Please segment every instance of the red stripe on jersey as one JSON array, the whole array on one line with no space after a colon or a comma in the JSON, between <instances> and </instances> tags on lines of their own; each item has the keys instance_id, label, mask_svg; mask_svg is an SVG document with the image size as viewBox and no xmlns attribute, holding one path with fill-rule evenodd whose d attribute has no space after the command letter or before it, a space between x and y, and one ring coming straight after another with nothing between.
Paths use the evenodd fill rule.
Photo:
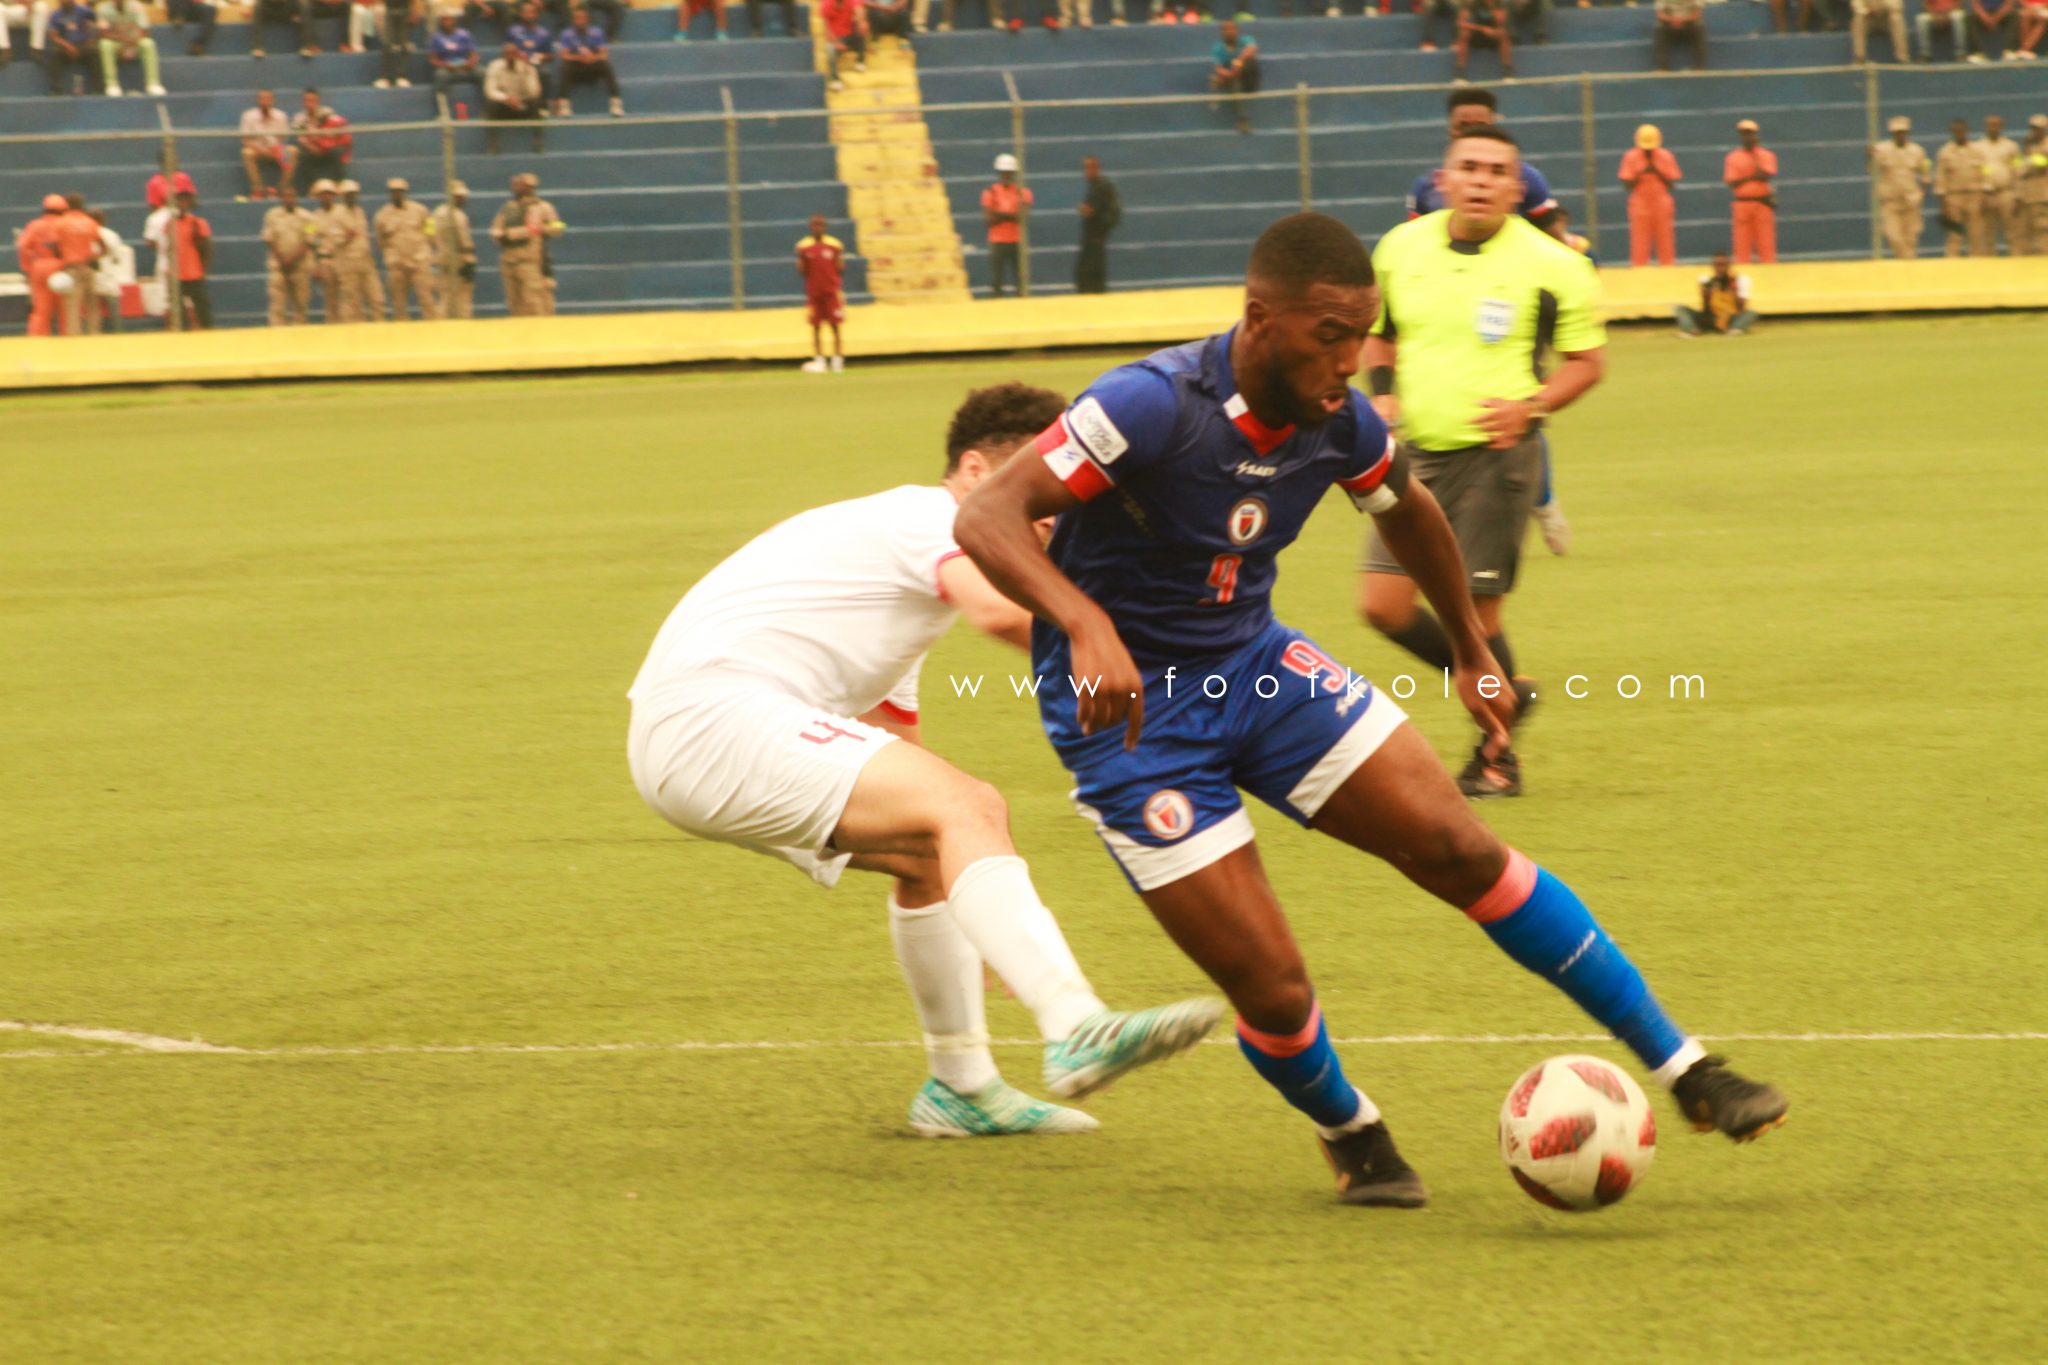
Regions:
<instances>
[{"instance_id":1,"label":"red stripe on jersey","mask_svg":"<svg viewBox=\"0 0 2048 1365\"><path fill-rule=\"evenodd\" d=\"M1353 494L1372 492L1379 487L1390 470L1395 449L1395 439L1389 435L1386 447L1374 465L1359 475L1351 479L1338 481L1338 486Z\"/></svg>"},{"instance_id":2,"label":"red stripe on jersey","mask_svg":"<svg viewBox=\"0 0 2048 1365\"><path fill-rule=\"evenodd\" d=\"M1296 427L1292 423L1280 428L1269 428L1247 409L1232 416L1231 420L1250 441L1261 457L1275 450L1295 433Z\"/></svg>"},{"instance_id":3,"label":"red stripe on jersey","mask_svg":"<svg viewBox=\"0 0 2048 1365\"><path fill-rule=\"evenodd\" d=\"M906 725L914 725L918 723L918 712L900 706L888 700L879 703L879 709L883 715L899 724Z\"/></svg>"},{"instance_id":4,"label":"red stripe on jersey","mask_svg":"<svg viewBox=\"0 0 2048 1365\"><path fill-rule=\"evenodd\" d=\"M943 601L950 601L943 582L942 573L945 564L953 558L963 556L965 552L955 545L942 553L935 563L933 572L936 595Z\"/></svg>"}]
</instances>

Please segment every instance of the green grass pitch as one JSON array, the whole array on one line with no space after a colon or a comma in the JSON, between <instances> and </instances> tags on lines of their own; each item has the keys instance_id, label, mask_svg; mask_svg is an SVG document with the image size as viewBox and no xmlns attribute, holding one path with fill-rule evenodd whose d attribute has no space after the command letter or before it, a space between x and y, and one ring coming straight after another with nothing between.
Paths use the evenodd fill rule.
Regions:
<instances>
[{"instance_id":1,"label":"green grass pitch","mask_svg":"<svg viewBox=\"0 0 2048 1365\"><path fill-rule=\"evenodd\" d=\"M6 717L0 816L0 1019L201 1039L251 1055L163 1053L58 1035L0 1032L0 1355L11 1361L713 1361L717 1360L2038 1359L2043 1347L2048 942L2040 899L2044 535L2043 320L2025 318L1770 326L1742 343L1620 333L1608 383L1557 429L1557 475L1579 546L1561 561L1536 546L1510 616L1520 657L1549 693L1525 746L1530 797L1485 811L1506 836L1575 882L1686 1024L1705 1035L2016 1035L1726 1042L1738 1062L1794 1096L1791 1124L1751 1149L1683 1133L1667 1105L1657 1169L1624 1205L1578 1219L1541 1210L1511 1185L1494 1152L1494 1113L1520 1069L1546 1054L1616 1045L1481 1041L1485 1035L1586 1032L1572 1007L1380 865L1254 812L1337 1034L1448 1038L1345 1048L1434 1192L1420 1214L1340 1208L1304 1124L1219 1045L1104 1095L1096 1137L920 1143L902 1125L922 1065L872 877L824 895L782 865L678 836L639 803L624 771L625 687L673 600L719 557L792 510L936 475L949 407L968 386L1015 377L1074 391L1113 357L1062 356L788 372L254 389L10 401L0 470L0 689ZM1011 667L1002 647L955 633L925 674L929 742L1009 795L1018 841L1101 990L1139 1004L1200 987L1064 802L1065 782L1024 703L951 698L947 675ZM1283 562L1279 610L1364 673L1401 671L1351 615L1360 518L1334 499ZM1409 709L1447 755L1465 742L1460 714L1425 694ZM1001 1048L1011 1078L1036 1086L1033 1049ZM1670 699L1670 674L1701 674L1706 698ZM1018 1006L994 1000L998 1034L1029 1031Z\"/></svg>"}]
</instances>

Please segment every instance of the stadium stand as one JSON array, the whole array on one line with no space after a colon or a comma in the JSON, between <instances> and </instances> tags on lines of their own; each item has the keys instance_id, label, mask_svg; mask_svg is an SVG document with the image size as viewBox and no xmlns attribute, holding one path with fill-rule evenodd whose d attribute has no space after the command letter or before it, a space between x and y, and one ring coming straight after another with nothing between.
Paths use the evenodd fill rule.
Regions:
<instances>
[{"instance_id":1,"label":"stadium stand","mask_svg":"<svg viewBox=\"0 0 2048 1365\"><path fill-rule=\"evenodd\" d=\"M1295 86L1349 88L1307 99L1313 201L1371 235L1400 216L1405 186L1439 155L1450 54L1417 52L1413 17L1276 20L1257 24L1268 84L1243 137L1201 95L1214 28L1135 26L1065 34L980 32L982 0L962 0L959 32L919 39L916 60L932 143L976 292L988 287L979 198L993 154L1013 148L1010 80L1025 103L1023 161L1039 202L1030 255L1035 291L1070 290L1082 155L1099 154L1122 189L1126 219L1113 247L1115 288L1217 283L1234 278L1259 227L1302 202ZM737 119L744 276L749 306L798 301L790 250L808 213L825 212L856 250L847 275L851 301L870 298L808 39L673 44L671 9L631 12L615 52L630 119L615 122L592 111L549 127L546 153L533 157L519 132L488 156L480 123L456 123L453 154L480 230L502 199L510 173L532 168L570 227L554 250L563 312L729 307L733 303L725 120L638 122L643 116L721 115L729 94ZM1553 17L1553 42L1522 52L1521 82L1500 87L1504 115L1587 229L1597 215L1603 259L1625 256L1622 195L1613 170L1637 122L1657 121L1688 176L1678 193L1680 255L1697 260L1726 241L1727 201L1718 170L1738 115L1757 117L1782 160L1780 245L1786 259L1868 256L1871 222L1863 150L1872 114L1865 72L1803 70L1846 61L1846 34L1771 36L1764 6L1734 3L1710 11L1714 73L1650 78L1647 8L1562 9ZM0 160L0 203L24 207L52 188L83 192L131 242L141 235L143 182L156 167L163 107L218 235L213 299L223 325L262 321L261 205L231 202L242 183L232 129L258 86L271 85L287 109L311 83L357 127L354 173L374 206L387 176L406 175L422 200L437 204L445 166L440 128L381 129L435 116L421 58L412 89L372 90L377 54L338 54L339 22L321 32L322 56L248 58L248 25L222 24L208 57L165 56L166 99L49 96L17 33L17 61L0 71L0 135L67 135L67 141L10 142ZM2048 81L2029 63L1880 69L1881 114L1909 113L1931 147L1951 117L2002 113L2015 129L2048 101ZM478 281L478 316L503 311L494 251L485 246ZM1595 203L1586 205L1585 107L1591 90ZM1102 104L1167 95L1183 102ZM167 55L184 45L160 25Z\"/></svg>"}]
</instances>

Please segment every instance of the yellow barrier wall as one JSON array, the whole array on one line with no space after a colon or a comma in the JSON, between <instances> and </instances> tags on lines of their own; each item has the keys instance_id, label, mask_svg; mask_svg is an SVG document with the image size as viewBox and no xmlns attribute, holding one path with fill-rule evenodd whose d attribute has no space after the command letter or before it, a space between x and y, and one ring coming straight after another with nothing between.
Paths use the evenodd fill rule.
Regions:
<instances>
[{"instance_id":1,"label":"yellow barrier wall","mask_svg":"<svg viewBox=\"0 0 2048 1365\"><path fill-rule=\"evenodd\" d=\"M176 335L158 332L75 339L0 339L0 389L16 390L153 383L492 373L730 361L797 362L809 355L809 333L801 308L721 312L672 312L453 322L239 329ZM866 306L850 309L845 336L854 364L863 356L990 352L1075 346L1168 344L1216 331L1235 317L1241 293L1220 287L1016 300ZM2014 259L1802 263L1749 267L1755 303L1763 316L1942 310L2048 308L2048 256ZM1609 319L1666 318L1675 303L1695 301L1700 266L1609 270L1603 275Z\"/></svg>"}]
</instances>

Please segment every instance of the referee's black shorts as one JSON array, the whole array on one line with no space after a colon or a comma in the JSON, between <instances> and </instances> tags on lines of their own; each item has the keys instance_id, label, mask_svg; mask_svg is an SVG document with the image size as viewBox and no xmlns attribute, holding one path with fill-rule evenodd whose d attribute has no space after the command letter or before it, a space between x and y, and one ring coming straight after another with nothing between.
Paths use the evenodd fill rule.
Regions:
<instances>
[{"instance_id":1,"label":"referee's black shorts","mask_svg":"<svg viewBox=\"0 0 2048 1365\"><path fill-rule=\"evenodd\" d=\"M1514 586L1525 529L1542 486L1543 447L1540 433L1532 431L1510 450L1496 450L1483 446L1446 451L1425 451L1401 442L1410 473L1429 489L1444 510L1464 560L1473 597L1506 595ZM1405 574L1374 530L1368 534L1363 566L1366 572Z\"/></svg>"}]
</instances>

